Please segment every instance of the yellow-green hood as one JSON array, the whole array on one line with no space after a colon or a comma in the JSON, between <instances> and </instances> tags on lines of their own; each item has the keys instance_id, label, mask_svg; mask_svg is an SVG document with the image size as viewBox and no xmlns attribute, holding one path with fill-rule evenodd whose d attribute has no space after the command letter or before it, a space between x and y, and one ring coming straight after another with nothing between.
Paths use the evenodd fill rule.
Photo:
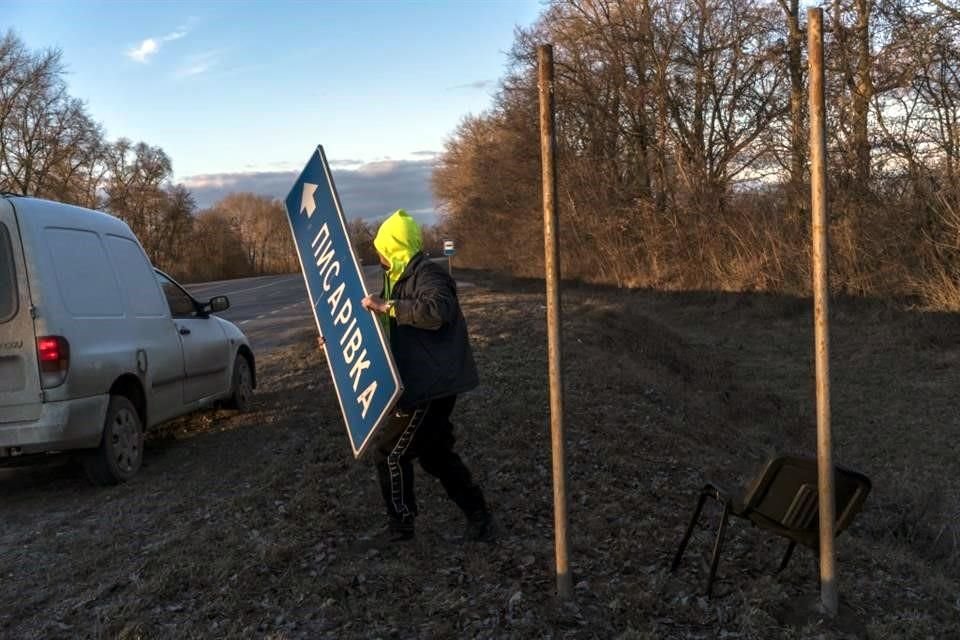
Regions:
<instances>
[{"instance_id":1,"label":"yellow-green hood","mask_svg":"<svg viewBox=\"0 0 960 640\"><path fill-rule=\"evenodd\" d=\"M420 252L423 246L420 225L404 210L400 209L393 213L382 223L374 240L374 245L379 254L389 262L390 267L386 274L391 289L400 277L414 255Z\"/></svg>"}]
</instances>

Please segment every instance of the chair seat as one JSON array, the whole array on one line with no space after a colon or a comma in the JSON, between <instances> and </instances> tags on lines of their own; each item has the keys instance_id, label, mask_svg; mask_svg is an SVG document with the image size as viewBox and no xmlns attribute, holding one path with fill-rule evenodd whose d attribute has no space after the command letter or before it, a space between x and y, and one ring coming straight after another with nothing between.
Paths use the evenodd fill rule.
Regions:
<instances>
[{"instance_id":1,"label":"chair seat","mask_svg":"<svg viewBox=\"0 0 960 640\"><path fill-rule=\"evenodd\" d=\"M817 459L809 457L781 456L770 460L739 500L715 482L709 482L701 489L693 515L671 565L672 572L678 567L692 532L697 523L706 498L710 497L724 505L717 533L706 591L706 596L711 594L728 518L734 516L749 520L753 525L789 540L789 545L778 571L782 571L787 565L797 543L819 553L819 500ZM834 466L835 512L836 516L834 531L836 536L847 528L860 510L871 489L871 482L865 475L842 466Z\"/></svg>"}]
</instances>

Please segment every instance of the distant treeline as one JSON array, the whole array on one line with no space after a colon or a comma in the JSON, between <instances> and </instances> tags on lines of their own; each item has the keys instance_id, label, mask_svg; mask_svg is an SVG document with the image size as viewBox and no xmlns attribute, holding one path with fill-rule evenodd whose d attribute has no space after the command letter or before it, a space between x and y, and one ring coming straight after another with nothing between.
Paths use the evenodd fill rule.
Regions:
<instances>
[{"instance_id":1,"label":"distant treeline","mask_svg":"<svg viewBox=\"0 0 960 640\"><path fill-rule=\"evenodd\" d=\"M457 243L460 262L529 274L542 272L542 251L536 49L541 42L554 44L563 273L567 276L621 285L693 289L809 291L809 258L806 9L799 0L564 0L549 3L534 26L519 30L493 108L479 116L466 118L450 138L434 176L434 189ZM833 285L837 290L864 295L916 294L934 306L957 308L960 304L960 15L955 2L932 0L838 0L825 4Z\"/></svg>"},{"instance_id":2,"label":"distant treeline","mask_svg":"<svg viewBox=\"0 0 960 640\"><path fill-rule=\"evenodd\" d=\"M172 161L160 147L122 138L108 142L101 125L92 118L82 101L68 94L60 50L31 51L12 31L0 35L0 191L36 196L106 211L126 221L137 235L154 264L182 281L192 282L298 271L299 265L281 200L247 193L230 194L209 209L199 210L188 188L172 182ZM354 245L360 253L371 253L370 241L377 225L359 221L351 223ZM439 242L435 229L425 228L425 237L438 252ZM367 256L365 262L376 263L376 256Z\"/></svg>"}]
</instances>

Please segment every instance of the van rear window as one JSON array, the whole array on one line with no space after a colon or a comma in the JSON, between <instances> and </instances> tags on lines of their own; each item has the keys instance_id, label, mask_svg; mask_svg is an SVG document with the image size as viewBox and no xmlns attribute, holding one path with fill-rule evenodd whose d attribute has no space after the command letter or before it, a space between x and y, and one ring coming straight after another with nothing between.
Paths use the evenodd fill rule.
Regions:
<instances>
[{"instance_id":1,"label":"van rear window","mask_svg":"<svg viewBox=\"0 0 960 640\"><path fill-rule=\"evenodd\" d=\"M62 300L67 311L75 318L94 318L123 317L123 306L116 278L98 234L88 230L69 228L46 227L44 231L44 237L53 262Z\"/></svg>"},{"instance_id":2,"label":"van rear window","mask_svg":"<svg viewBox=\"0 0 960 640\"><path fill-rule=\"evenodd\" d=\"M16 315L18 308L18 294L16 286L16 275L10 234L6 226L0 221L0 323L4 323L10 320Z\"/></svg>"}]
</instances>

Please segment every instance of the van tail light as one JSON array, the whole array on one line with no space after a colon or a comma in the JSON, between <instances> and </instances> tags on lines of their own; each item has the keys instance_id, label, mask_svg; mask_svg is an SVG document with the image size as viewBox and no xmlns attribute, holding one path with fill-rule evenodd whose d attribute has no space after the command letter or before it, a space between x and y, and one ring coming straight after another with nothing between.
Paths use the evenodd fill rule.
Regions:
<instances>
[{"instance_id":1,"label":"van tail light","mask_svg":"<svg viewBox=\"0 0 960 640\"><path fill-rule=\"evenodd\" d=\"M41 377L41 384L43 388L50 388L60 386L65 380L69 369L70 357L69 344L66 339L60 336L45 336L37 338L37 348Z\"/></svg>"}]
</instances>

